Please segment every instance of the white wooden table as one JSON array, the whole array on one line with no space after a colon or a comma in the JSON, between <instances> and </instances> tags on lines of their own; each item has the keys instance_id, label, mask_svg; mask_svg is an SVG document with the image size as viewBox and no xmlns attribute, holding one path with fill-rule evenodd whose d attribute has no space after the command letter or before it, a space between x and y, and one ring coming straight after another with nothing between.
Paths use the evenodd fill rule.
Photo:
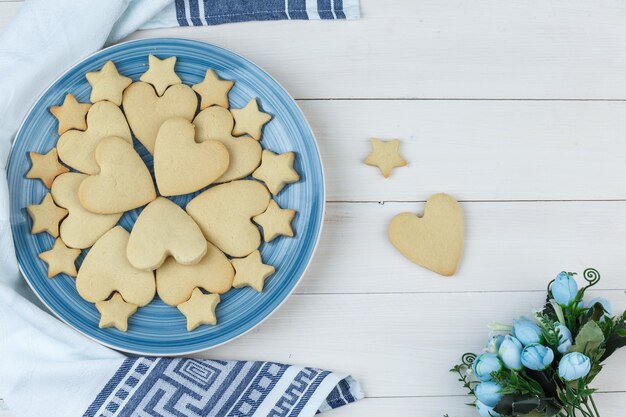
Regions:
<instances>
[{"instance_id":1,"label":"white wooden table","mask_svg":"<svg viewBox=\"0 0 626 417\"><path fill-rule=\"evenodd\" d=\"M542 305L546 283L560 270L581 271L588 266L596 267L604 277L593 295L607 297L620 312L626 307L626 3L621 0L586 2L531 0L362 0L362 21L263 22L210 27L141 31L130 38L173 36L205 40L243 54L273 75L296 97L317 136L326 169L328 200L324 231L313 264L293 296L275 315L245 337L201 355L208 358L259 359L307 365L350 372L362 382L368 399L330 413L328 417L409 416L475 416L454 375L447 371L465 351L482 349L490 320L507 321ZM443 278L410 263L394 250L386 238L387 224L398 211L421 211L426 197L437 192L447 192L460 199L466 222L465 250L459 272L452 278ZM602 392L596 396L604 417L622 417L626 408L626 350L611 358L596 384ZM398 169L385 181L374 168L363 165L371 136L403 139L402 151L410 167ZM17 2L1 2L0 27L5 26L21 6Z\"/></svg>"}]
</instances>

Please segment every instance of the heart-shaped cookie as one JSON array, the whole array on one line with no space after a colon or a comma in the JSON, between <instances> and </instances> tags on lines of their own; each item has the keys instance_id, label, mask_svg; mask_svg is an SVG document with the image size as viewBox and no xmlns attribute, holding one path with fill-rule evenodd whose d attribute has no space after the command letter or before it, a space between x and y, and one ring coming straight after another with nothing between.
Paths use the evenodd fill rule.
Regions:
<instances>
[{"instance_id":1,"label":"heart-shaped cookie","mask_svg":"<svg viewBox=\"0 0 626 417\"><path fill-rule=\"evenodd\" d=\"M195 137L197 142L202 142L210 140L215 140L219 141L226 146L230 156L230 164L226 171L216 182L226 182L243 178L249 175L260 165L262 149L259 142L249 137L233 137L232 133L234 122L232 115L227 109L217 106L212 106L200 112L196 117L193 122L196 128L196 132Z\"/></svg>"},{"instance_id":2,"label":"heart-shaped cookie","mask_svg":"<svg viewBox=\"0 0 626 417\"><path fill-rule=\"evenodd\" d=\"M60 228L60 236L62 240L68 247L80 249L89 248L105 233L115 226L121 216L121 213L104 215L92 213L86 210L80 202L78 195L78 189L83 180L89 176L83 174L71 172L58 176L54 181L51 188L51 193L54 200L59 206L68 210L69 214L62 222Z\"/></svg>"},{"instance_id":3,"label":"heart-shaped cookie","mask_svg":"<svg viewBox=\"0 0 626 417\"><path fill-rule=\"evenodd\" d=\"M163 265L156 270L157 293L164 303L169 305L176 306L188 300L195 288L199 287L211 293L223 294L231 289L234 276L234 268L226 256L216 247L209 242L207 252L200 262L194 265L181 265L171 258L167 259Z\"/></svg>"},{"instance_id":4,"label":"heart-shaped cookie","mask_svg":"<svg viewBox=\"0 0 626 417\"><path fill-rule=\"evenodd\" d=\"M144 270L153 270L161 266L167 257L171 256L180 264L194 264L200 261L207 251L207 245L200 229L188 214L176 204L164 197L159 197L145 207L137 219L131 232L127 250L127 256L131 264L136 268Z\"/></svg>"},{"instance_id":5,"label":"heart-shaped cookie","mask_svg":"<svg viewBox=\"0 0 626 417\"><path fill-rule=\"evenodd\" d=\"M144 82L134 82L123 93L123 108L131 129L135 136L151 154L153 154L156 139L159 128L166 120L175 117L181 117L189 121L193 120L198 104L197 95L188 85L180 84L170 86L161 97L157 96L153 86Z\"/></svg>"},{"instance_id":6,"label":"heart-shaped cookie","mask_svg":"<svg viewBox=\"0 0 626 417\"><path fill-rule=\"evenodd\" d=\"M457 201L449 195L441 193L431 196L425 204L423 217L419 217L412 213L401 213L393 218L389 227L389 238L398 251L411 261L444 276L450 276L455 273L461 256L463 239L463 222L461 209Z\"/></svg>"},{"instance_id":7,"label":"heart-shaped cookie","mask_svg":"<svg viewBox=\"0 0 626 417\"><path fill-rule=\"evenodd\" d=\"M217 179L227 170L229 163L229 154L226 148L221 142L213 140L197 143L194 138L195 127L185 118L176 117L166 120L161 126L158 132L154 152L154 171L158 189L161 195L168 196L187 194L194 192L212 183Z\"/></svg>"},{"instance_id":8,"label":"heart-shaped cookie","mask_svg":"<svg viewBox=\"0 0 626 417\"><path fill-rule=\"evenodd\" d=\"M153 272L139 270L133 267L129 262L126 255L126 249L129 237L129 233L120 226L116 226L101 237L92 247L85 258L78 272L76 280L77 291L83 299L93 303L107 299L115 291L119 292L127 303L143 306L151 302L155 294L156 286Z\"/></svg>"},{"instance_id":9,"label":"heart-shaped cookie","mask_svg":"<svg viewBox=\"0 0 626 417\"><path fill-rule=\"evenodd\" d=\"M251 218L265 211L270 201L270 195L267 189L259 182L250 180L240 180L215 186L203 192L189 202L186 209L189 214L200 227L206 239L230 256L237 257L243 257L249 254L259 247L261 240L260 233L257 227L251 222Z\"/></svg>"},{"instance_id":10,"label":"heart-shaped cookie","mask_svg":"<svg viewBox=\"0 0 626 417\"><path fill-rule=\"evenodd\" d=\"M94 213L103 214L121 213L145 205L156 198L156 194L151 176L144 162L131 145L123 139L116 137L110 137L102 140L96 149L95 157L100 169L100 173L84 179L79 188L79 198L82 205L88 210Z\"/></svg>"},{"instance_id":11,"label":"heart-shaped cookie","mask_svg":"<svg viewBox=\"0 0 626 417\"><path fill-rule=\"evenodd\" d=\"M109 101L101 101L92 105L87 115L87 130L83 131L75 130L69 130L60 136L57 147L59 158L67 165L78 171L88 174L95 174L99 172L99 168L95 158L95 149L103 138L114 136L121 138L132 145L131 133L127 121L119 107Z\"/></svg>"}]
</instances>

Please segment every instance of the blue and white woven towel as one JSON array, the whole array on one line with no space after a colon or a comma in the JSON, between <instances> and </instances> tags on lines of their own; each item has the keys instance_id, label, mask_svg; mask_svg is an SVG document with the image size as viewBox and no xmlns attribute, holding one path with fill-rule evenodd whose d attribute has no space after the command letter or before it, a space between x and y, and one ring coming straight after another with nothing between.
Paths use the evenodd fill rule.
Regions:
<instances>
[{"instance_id":1,"label":"blue and white woven towel","mask_svg":"<svg viewBox=\"0 0 626 417\"><path fill-rule=\"evenodd\" d=\"M21 121L39 93L70 65L105 45L115 42L139 28L214 24L255 20L299 19L341 19L358 17L358 0L118 0L96 1L56 0L26 0L14 20L0 36L0 415L6 416L5 406L14 417L147 416L172 417L199 416L309 416L353 402L364 396L354 378L344 374L267 362L217 361L194 359L128 358L80 335L39 308L33 295L19 275L10 231L8 201L5 167L11 142Z\"/></svg>"}]
</instances>

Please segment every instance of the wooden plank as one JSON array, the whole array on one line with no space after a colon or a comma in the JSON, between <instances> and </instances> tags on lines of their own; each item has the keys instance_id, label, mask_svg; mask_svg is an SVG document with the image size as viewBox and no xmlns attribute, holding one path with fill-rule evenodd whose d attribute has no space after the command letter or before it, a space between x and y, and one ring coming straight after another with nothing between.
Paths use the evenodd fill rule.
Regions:
<instances>
[{"instance_id":1,"label":"wooden plank","mask_svg":"<svg viewBox=\"0 0 626 417\"><path fill-rule=\"evenodd\" d=\"M623 23L626 19L626 3L620 0L603 0L599 2L585 2L529 0L455 2L436 0L409 1L401 0L385 1L361 0L363 19L355 21L267 22L182 30L177 29L155 30L138 33L131 37L180 36L205 40L234 50L256 62L275 76L298 98L357 97L481 98L626 98L626 55L620 52L626 48Z\"/></svg>"},{"instance_id":2,"label":"wooden plank","mask_svg":"<svg viewBox=\"0 0 626 417\"><path fill-rule=\"evenodd\" d=\"M367 398L354 404L335 410L327 415L330 417L365 417L370 416L374 417L381 416L406 417L425 416L441 416L447 413L452 417L478 417L478 413L472 408L467 406L468 398L463 396L456 397L382 398ZM626 407L626 394L622 393L594 394L594 398L603 417L621 417Z\"/></svg>"},{"instance_id":3,"label":"wooden plank","mask_svg":"<svg viewBox=\"0 0 626 417\"><path fill-rule=\"evenodd\" d=\"M393 203L377 204L331 203L327 205L326 219L319 247L312 264L297 291L303 293L437 292L486 291L544 291L548 282L561 270L582 272L586 267L596 267L603 276L598 288L609 289L626 289L623 255L626 250L626 202L558 202L524 203L462 203L465 225L464 253L456 277L444 278L413 264L398 253L388 240L387 229L391 218L398 213L406 211L422 213L424 203ZM530 295L540 301L543 295L538 293Z\"/></svg>"},{"instance_id":4,"label":"wooden plank","mask_svg":"<svg viewBox=\"0 0 626 417\"><path fill-rule=\"evenodd\" d=\"M449 370L465 351L480 352L488 336L487 324L493 321L508 322L541 306L541 298L532 293L456 293L443 294L293 295L276 314L251 332L224 346L202 353L201 357L220 359L241 359L264 360L318 367L350 373L362 383L365 392L369 397L463 395L464 391ZM618 352L606 362L606 366L593 385L603 391L626 391L626 349ZM610 300L617 311L626 308L626 297L623 291L602 291L597 294Z\"/></svg>"},{"instance_id":5,"label":"wooden plank","mask_svg":"<svg viewBox=\"0 0 626 417\"><path fill-rule=\"evenodd\" d=\"M429 195L439 192L447 192L463 200L622 199L626 198L626 188L619 179L626 179L626 122L626 102L455 101L303 101L299 103L310 122L319 142L325 169L329 201L354 201L425 200ZM397 168L386 181L377 169L361 163L371 150L369 138L373 136L402 139L401 154L410 162L408 167Z\"/></svg>"}]
</instances>

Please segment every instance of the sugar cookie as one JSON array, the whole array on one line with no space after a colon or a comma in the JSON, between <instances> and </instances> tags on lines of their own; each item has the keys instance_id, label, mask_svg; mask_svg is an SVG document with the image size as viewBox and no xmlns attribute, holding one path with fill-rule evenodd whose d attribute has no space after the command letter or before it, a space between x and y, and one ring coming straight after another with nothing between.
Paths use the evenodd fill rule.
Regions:
<instances>
[{"instance_id":1,"label":"sugar cookie","mask_svg":"<svg viewBox=\"0 0 626 417\"><path fill-rule=\"evenodd\" d=\"M235 275L233 283L233 287L237 288L241 288L245 286L250 286L259 292L263 291L265 279L274 273L275 269L273 266L264 264L261 258L260 252L256 250L244 258L232 259L232 263L235 270Z\"/></svg>"},{"instance_id":2,"label":"sugar cookie","mask_svg":"<svg viewBox=\"0 0 626 417\"><path fill-rule=\"evenodd\" d=\"M388 141L382 141L376 138L371 139L372 150L370 154L364 162L365 164L378 167L385 178L388 178L394 168L399 167L406 166L407 162L400 156L399 152L400 140L397 139Z\"/></svg>"},{"instance_id":3,"label":"sugar cookie","mask_svg":"<svg viewBox=\"0 0 626 417\"><path fill-rule=\"evenodd\" d=\"M87 254L77 274L76 283L77 290L80 296L87 301L93 303L105 300L116 290L127 303L144 306L151 302L154 297L156 290L155 280L152 272L139 270L133 267L129 262L126 255L126 249L129 237L129 233L120 226L116 226L100 238L93 246Z\"/></svg>"},{"instance_id":4,"label":"sugar cookie","mask_svg":"<svg viewBox=\"0 0 626 417\"><path fill-rule=\"evenodd\" d=\"M203 192L190 201L186 207L187 211L200 227L206 239L230 256L239 257L247 255L259 247L261 239L258 228L251 222L251 218L265 211L270 201L270 196L266 188L258 182L249 180L241 180L215 186Z\"/></svg>"},{"instance_id":5,"label":"sugar cookie","mask_svg":"<svg viewBox=\"0 0 626 417\"><path fill-rule=\"evenodd\" d=\"M175 117L182 117L189 121L193 120L197 107L197 97L195 93L189 86L182 84L176 84L166 90L162 97L158 97L152 85L142 82L135 82L124 91L123 108L132 131L136 137L151 154L153 154L157 134L160 127L166 120Z\"/></svg>"},{"instance_id":6,"label":"sugar cookie","mask_svg":"<svg viewBox=\"0 0 626 417\"><path fill-rule=\"evenodd\" d=\"M122 92L133 82L130 78L120 75L115 65L112 61L107 61L100 71L89 72L85 75L92 88L90 99L92 103L108 100L118 106L122 104Z\"/></svg>"},{"instance_id":7,"label":"sugar cookie","mask_svg":"<svg viewBox=\"0 0 626 417\"><path fill-rule=\"evenodd\" d=\"M257 100L252 98L244 108L238 109L232 109L231 112L235 120L235 124L232 135L239 136L246 134L257 140L261 140L262 130L264 125L271 120L272 116L259 110Z\"/></svg>"},{"instance_id":8,"label":"sugar cookie","mask_svg":"<svg viewBox=\"0 0 626 417\"><path fill-rule=\"evenodd\" d=\"M299 181L299 175L293 167L295 156L295 152L288 152L278 155L268 150L263 150L261 164L252 174L253 177L264 182L272 194L277 195L283 189L285 185Z\"/></svg>"},{"instance_id":9,"label":"sugar cookie","mask_svg":"<svg viewBox=\"0 0 626 417\"><path fill-rule=\"evenodd\" d=\"M294 235L291 223L296 213L294 209L283 209L273 200L271 200L265 212L252 218L254 222L260 225L263 230L263 237L265 242L269 242L281 235L291 237Z\"/></svg>"},{"instance_id":10,"label":"sugar cookie","mask_svg":"<svg viewBox=\"0 0 626 417\"><path fill-rule=\"evenodd\" d=\"M231 114L227 109L217 106L212 106L200 112L196 117L193 122L196 128L195 137L197 142L202 142L210 140L216 140L225 145L229 153L229 166L226 172L215 182L227 182L238 179L244 178L251 174L260 164L262 148L260 144L255 140L249 137L233 137L231 134L234 124L233 118Z\"/></svg>"},{"instance_id":11,"label":"sugar cookie","mask_svg":"<svg viewBox=\"0 0 626 417\"><path fill-rule=\"evenodd\" d=\"M26 208L28 213L32 220L31 234L35 234L46 231L53 237L59 237L59 222L69 213L66 209L56 206L50 193L47 193L41 203L37 205L30 205Z\"/></svg>"},{"instance_id":12,"label":"sugar cookie","mask_svg":"<svg viewBox=\"0 0 626 417\"><path fill-rule=\"evenodd\" d=\"M116 225L122 214L111 214L105 215L92 213L86 210L80 202L78 195L78 189L83 180L89 176L83 174L70 172L61 175L55 180L51 188L51 194L55 202L61 207L67 209L69 213L60 226L60 237L67 246L78 249L83 249L91 247L101 236Z\"/></svg>"},{"instance_id":13,"label":"sugar cookie","mask_svg":"<svg viewBox=\"0 0 626 417\"><path fill-rule=\"evenodd\" d=\"M48 277L51 278L59 274L64 273L70 276L75 277L77 273L75 262L81 252L79 249L73 249L69 248L63 243L61 239L56 239L52 249L48 251L38 254L39 258L48 264Z\"/></svg>"},{"instance_id":14,"label":"sugar cookie","mask_svg":"<svg viewBox=\"0 0 626 417\"><path fill-rule=\"evenodd\" d=\"M173 202L163 197L159 197L146 206L136 220L130 235L127 250L127 256L130 263L136 268L144 270L153 270L161 266L168 256L172 256L178 263L187 265L198 263L207 252L207 243L199 227L185 211Z\"/></svg>"},{"instance_id":15,"label":"sugar cookie","mask_svg":"<svg viewBox=\"0 0 626 417\"><path fill-rule=\"evenodd\" d=\"M389 227L389 239L400 253L413 262L444 276L450 276L455 273L461 255L463 239L463 222L461 209L457 201L447 194L437 194L430 197L424 206L424 215L419 217L412 213L402 213L395 216L392 220Z\"/></svg>"},{"instance_id":16,"label":"sugar cookie","mask_svg":"<svg viewBox=\"0 0 626 417\"><path fill-rule=\"evenodd\" d=\"M29 152L32 165L26 176L28 179L40 179L48 189L50 188L55 178L61 174L69 171L68 168L59 163L57 149L55 147L46 154L41 154L34 152Z\"/></svg>"},{"instance_id":17,"label":"sugar cookie","mask_svg":"<svg viewBox=\"0 0 626 417\"><path fill-rule=\"evenodd\" d=\"M109 137L102 140L96 149L95 158L100 168L100 173L84 179L79 188L79 198L82 205L89 211L100 214L106 214L121 213L144 205L154 200L156 195L151 175L143 161L130 144L118 137Z\"/></svg>"},{"instance_id":18,"label":"sugar cookie","mask_svg":"<svg viewBox=\"0 0 626 417\"><path fill-rule=\"evenodd\" d=\"M228 258L216 247L209 242L207 252L200 262L194 265L181 265L172 258L167 259L163 265L156 270L156 277L157 293L164 303L169 305L176 306L188 300L196 287L201 288L211 293L223 294L232 288L234 270Z\"/></svg>"},{"instance_id":19,"label":"sugar cookie","mask_svg":"<svg viewBox=\"0 0 626 417\"><path fill-rule=\"evenodd\" d=\"M172 85L181 84L182 81L175 72L174 68L176 63L177 58L174 56L161 60L153 55L149 55L149 68L140 78L141 81L151 84L155 89L158 95L161 97L168 87Z\"/></svg>"},{"instance_id":20,"label":"sugar cookie","mask_svg":"<svg viewBox=\"0 0 626 417\"><path fill-rule=\"evenodd\" d=\"M212 70L208 69L203 81L192 86L192 89L198 93L201 99L200 108L202 110L214 105L220 106L224 108L229 108L229 103L228 94L234 84L234 81L220 79L216 73Z\"/></svg>"},{"instance_id":21,"label":"sugar cookie","mask_svg":"<svg viewBox=\"0 0 626 417\"><path fill-rule=\"evenodd\" d=\"M60 135L71 129L85 130L87 128L86 115L92 104L78 102L72 94L67 94L62 105L50 107L50 111L58 121L58 134Z\"/></svg>"},{"instance_id":22,"label":"sugar cookie","mask_svg":"<svg viewBox=\"0 0 626 417\"><path fill-rule=\"evenodd\" d=\"M101 316L99 323L99 328L107 328L114 327L123 332L126 332L128 328L128 319L137 311L138 306L134 304L126 303L122 297L118 292L115 292L109 300L96 302L95 305Z\"/></svg>"},{"instance_id":23,"label":"sugar cookie","mask_svg":"<svg viewBox=\"0 0 626 417\"><path fill-rule=\"evenodd\" d=\"M220 300L220 296L217 294L203 294L201 290L196 288L193 291L190 299L182 304L178 305L178 309L187 317L187 330L192 331L202 324L213 325L217 324L215 309Z\"/></svg>"},{"instance_id":24,"label":"sugar cookie","mask_svg":"<svg viewBox=\"0 0 626 417\"><path fill-rule=\"evenodd\" d=\"M65 133L60 137L57 145L59 157L64 163L78 171L87 174L95 174L99 172L99 167L95 158L95 150L97 146L104 137L115 136L124 139L127 143L132 144L132 138L130 130L123 113L118 107L107 101L103 101L97 103L92 106L87 115L87 130L83 131L71 130Z\"/></svg>"},{"instance_id":25,"label":"sugar cookie","mask_svg":"<svg viewBox=\"0 0 626 417\"><path fill-rule=\"evenodd\" d=\"M157 186L160 194L164 196L182 195L194 192L209 185L218 179L227 170L229 163L229 154L227 149L220 141L207 141L199 143L194 140L195 129L191 122L183 118L177 117L166 120L161 126L158 132L154 152L154 169Z\"/></svg>"}]
</instances>

